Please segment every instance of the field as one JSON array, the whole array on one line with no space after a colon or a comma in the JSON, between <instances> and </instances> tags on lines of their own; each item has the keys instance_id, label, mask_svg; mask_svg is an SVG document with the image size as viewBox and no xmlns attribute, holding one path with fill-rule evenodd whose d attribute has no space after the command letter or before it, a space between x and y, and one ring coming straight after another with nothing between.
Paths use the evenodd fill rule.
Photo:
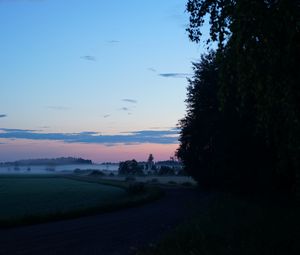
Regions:
<instances>
[{"instance_id":1,"label":"field","mask_svg":"<svg viewBox=\"0 0 300 255\"><path fill-rule=\"evenodd\" d=\"M111 204L116 201L122 200L128 196L125 190L117 187L110 186L68 179L52 176L25 176L8 175L4 176L0 176L0 202L1 206L0 215L0 226L8 222L20 221L36 217L46 217L50 215L62 215L78 211L88 210L88 208L94 208Z\"/></svg>"}]
</instances>

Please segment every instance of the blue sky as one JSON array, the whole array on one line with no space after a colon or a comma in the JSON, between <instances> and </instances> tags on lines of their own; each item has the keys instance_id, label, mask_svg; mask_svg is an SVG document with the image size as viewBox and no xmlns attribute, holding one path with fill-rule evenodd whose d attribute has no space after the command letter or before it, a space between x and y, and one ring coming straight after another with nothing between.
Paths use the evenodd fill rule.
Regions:
<instances>
[{"instance_id":1,"label":"blue sky","mask_svg":"<svg viewBox=\"0 0 300 255\"><path fill-rule=\"evenodd\" d=\"M185 28L189 18L185 12L185 0L162 1L114 0L109 1L89 0L0 0L0 74L1 79L0 114L0 161L28 157L28 153L20 151L20 145L35 139L40 143L38 147L31 146L30 157L43 156L36 152L43 146L44 156L54 156L69 155L68 151L57 150L57 154L47 153L50 134L63 135L88 133L92 138L99 136L93 143L99 143L99 153L91 156L94 161L104 161L108 158L100 157L107 143L103 137L109 138L134 134L137 138L134 142L145 146L149 143L166 146L165 133L161 132L162 139L144 139L145 131L156 131L155 136L162 130L169 131L168 135L175 137L173 128L184 115L187 79L192 73L191 62L198 59L204 48L189 41ZM35 135L28 137L13 137L11 129L19 129L19 132L31 130ZM174 150L174 139L169 139L170 148L161 157L165 157ZM80 144L90 142L79 140L76 155L80 155ZM68 141L64 139L57 139L57 146ZM126 141L119 141L126 151ZM118 161L118 154L110 158ZM11 151L5 152L9 144Z\"/></svg>"}]
</instances>

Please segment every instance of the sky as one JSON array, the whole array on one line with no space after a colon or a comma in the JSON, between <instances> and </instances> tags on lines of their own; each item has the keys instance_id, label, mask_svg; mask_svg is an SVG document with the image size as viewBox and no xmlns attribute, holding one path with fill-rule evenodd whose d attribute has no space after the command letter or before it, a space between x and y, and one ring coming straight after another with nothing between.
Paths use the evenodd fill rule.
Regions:
<instances>
[{"instance_id":1,"label":"sky","mask_svg":"<svg viewBox=\"0 0 300 255\"><path fill-rule=\"evenodd\" d=\"M189 41L186 29L188 22L188 15L185 11L186 0L161 1L117 0L104 1L98 0L0 0L0 161L10 161L19 159L69 156L82 157L98 162L111 161L115 162L128 159L146 160L151 152L157 160L169 159L178 147L178 120L184 117L187 80L192 74L192 62L197 61L205 48Z\"/></svg>"}]
</instances>

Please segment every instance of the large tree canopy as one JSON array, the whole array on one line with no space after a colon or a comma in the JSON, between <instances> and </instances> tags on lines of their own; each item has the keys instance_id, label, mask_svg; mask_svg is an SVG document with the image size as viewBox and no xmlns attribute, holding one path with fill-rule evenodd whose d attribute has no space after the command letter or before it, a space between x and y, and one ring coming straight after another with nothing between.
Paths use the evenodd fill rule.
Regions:
<instances>
[{"instance_id":1,"label":"large tree canopy","mask_svg":"<svg viewBox=\"0 0 300 255\"><path fill-rule=\"evenodd\" d=\"M201 61L193 64L194 74L193 78L189 80L189 83L186 102L187 104L187 113L185 118L180 121L181 131L180 141L181 145L177 153L177 156L182 159L185 166L189 171L189 173L195 177L195 179L204 184L208 184L209 175L212 171L212 162L210 158L210 152L212 149L212 141L216 134L218 117L217 84L217 77L218 73L215 53L212 52L206 56L202 56ZM194 166L199 166L202 170L200 173Z\"/></svg>"},{"instance_id":2,"label":"large tree canopy","mask_svg":"<svg viewBox=\"0 0 300 255\"><path fill-rule=\"evenodd\" d=\"M247 164L251 161L259 160L270 173L269 178L274 178L287 189L291 190L295 189L296 173L300 167L299 162L300 148L300 91L299 87L300 83L300 6L299 1L281 0L188 0L187 9L190 15L190 23L187 30L192 41L199 43L202 35L201 29L206 19L209 19L210 27L210 41L218 42L216 57L217 80L211 81L201 76L199 81L194 79L193 84L209 83L210 88L215 90L215 96L223 119L221 130L230 140L223 139L216 148L219 154L223 147L223 155L239 157L249 169L238 169L247 172L246 176L251 177L250 165L253 172L258 171L258 164ZM188 109L187 117L181 121L182 130L179 154L187 165L187 158L181 152L186 146L187 136L192 142L202 132L211 125L209 121L202 122L201 127L195 127L192 120L204 115ZM197 92L190 87L188 94L188 105L193 106L191 98L200 104L209 98L198 97ZM195 69L195 75L203 70L204 58ZM201 155L195 150L190 150L193 152L188 156L194 159ZM252 174L257 177L266 174L267 170L259 169L260 173ZM259 153L265 153L265 157L260 157ZM242 164L236 164L236 168L241 168ZM231 139L232 146L226 145ZM204 132L206 139L211 137ZM209 115L209 111L205 111Z\"/></svg>"}]
</instances>

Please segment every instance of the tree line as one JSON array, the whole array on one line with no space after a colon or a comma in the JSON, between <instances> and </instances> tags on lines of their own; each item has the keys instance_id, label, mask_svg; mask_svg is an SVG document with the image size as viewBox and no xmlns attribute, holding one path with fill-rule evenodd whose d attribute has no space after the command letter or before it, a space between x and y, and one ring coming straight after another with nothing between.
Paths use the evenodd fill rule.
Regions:
<instances>
[{"instance_id":1,"label":"tree line","mask_svg":"<svg viewBox=\"0 0 300 255\"><path fill-rule=\"evenodd\" d=\"M300 1L284 0L227 0L188 0L187 9L190 16L190 22L187 31L191 40L197 43L202 43L202 28L208 16L210 27L209 39L205 42L210 50L197 63L193 63L194 75L189 81L186 103L187 107L187 114L180 122L180 146L176 155L184 162L185 170L195 178L202 187L234 190L247 192L264 191L285 193L290 195L294 194L299 186L300 148L300 69Z\"/></svg>"}]
</instances>

